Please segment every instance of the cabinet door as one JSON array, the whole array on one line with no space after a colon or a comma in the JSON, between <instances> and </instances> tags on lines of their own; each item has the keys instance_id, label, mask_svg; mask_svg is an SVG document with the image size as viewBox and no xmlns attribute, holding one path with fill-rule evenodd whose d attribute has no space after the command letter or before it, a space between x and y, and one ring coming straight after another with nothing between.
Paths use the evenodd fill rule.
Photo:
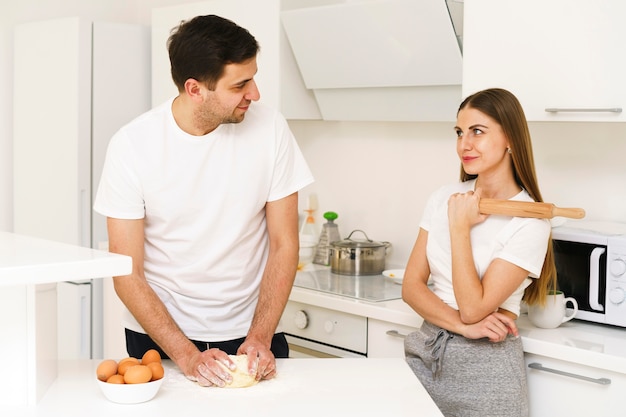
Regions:
<instances>
[{"instance_id":1,"label":"cabinet door","mask_svg":"<svg viewBox=\"0 0 626 417\"><path fill-rule=\"evenodd\" d=\"M393 358L395 357L404 358L404 338L410 333L418 329L411 327L392 323L369 318L368 321L368 350L367 354L368 358Z\"/></svg>"},{"instance_id":2,"label":"cabinet door","mask_svg":"<svg viewBox=\"0 0 626 417\"><path fill-rule=\"evenodd\" d=\"M620 20L626 15L626 3L612 0L530 0L524 1L502 0L469 0L465 2L464 30L463 97L484 88L499 87L508 89L518 97L524 108L528 119L539 121L625 121L626 115L616 110L626 106L626 83L622 68L626 62L626 55L622 53L626 28Z\"/></svg>"},{"instance_id":3,"label":"cabinet door","mask_svg":"<svg viewBox=\"0 0 626 417\"><path fill-rule=\"evenodd\" d=\"M90 281L86 282L61 282L57 284L57 296L59 300L57 305L58 335L58 357L63 360L82 359L91 359L91 294L92 286Z\"/></svg>"},{"instance_id":4,"label":"cabinet door","mask_svg":"<svg viewBox=\"0 0 626 417\"><path fill-rule=\"evenodd\" d=\"M14 232L76 245L90 246L90 175L91 53L91 23L77 18L65 18L39 22L30 22L17 26L15 32L14 81L14 184Z\"/></svg>"},{"instance_id":5,"label":"cabinet door","mask_svg":"<svg viewBox=\"0 0 626 417\"><path fill-rule=\"evenodd\" d=\"M626 375L575 363L555 359L533 354L525 354L529 390L530 412L531 417L578 416L623 416L625 412L623 405L622 398L626 388Z\"/></svg>"}]
</instances>

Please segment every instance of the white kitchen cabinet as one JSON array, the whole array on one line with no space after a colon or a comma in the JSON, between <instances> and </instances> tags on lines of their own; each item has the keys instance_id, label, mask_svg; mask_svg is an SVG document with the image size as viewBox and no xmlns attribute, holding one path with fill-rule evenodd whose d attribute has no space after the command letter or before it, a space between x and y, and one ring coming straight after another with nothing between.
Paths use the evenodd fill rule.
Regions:
<instances>
[{"instance_id":1,"label":"white kitchen cabinet","mask_svg":"<svg viewBox=\"0 0 626 417\"><path fill-rule=\"evenodd\" d=\"M416 328L374 319L368 317L368 333L367 354L368 358L381 358L404 357L404 339L408 334L417 330Z\"/></svg>"},{"instance_id":2,"label":"white kitchen cabinet","mask_svg":"<svg viewBox=\"0 0 626 417\"><path fill-rule=\"evenodd\" d=\"M447 4L441 0L421 0L335 1L331 4L298 0L292 0L288 3L309 3L298 8L294 5L281 11L282 23L306 86L313 91L324 120L367 121L453 121L461 96L462 56Z\"/></svg>"},{"instance_id":3,"label":"white kitchen cabinet","mask_svg":"<svg viewBox=\"0 0 626 417\"><path fill-rule=\"evenodd\" d=\"M157 105L177 94L176 88L171 78L169 60L166 43L172 29L183 20L188 20L199 15L215 14L232 20L249 31L257 39L261 48L258 58L258 72L255 78L260 91L262 101L280 110L287 119L321 119L321 115L312 91L306 89L280 22L280 9L284 1L276 0L253 1L243 0L211 0L194 3L156 8L152 11L152 104ZM293 0L284 3L290 5L296 4L304 0Z\"/></svg>"},{"instance_id":4,"label":"white kitchen cabinet","mask_svg":"<svg viewBox=\"0 0 626 417\"><path fill-rule=\"evenodd\" d=\"M626 78L622 70L626 64L626 54L622 53L626 29L622 21L626 13L626 2L611 0L526 0L465 0L464 8L463 97L484 88L497 87L506 88L516 95L524 108L527 118L532 121L576 121L621 122L626 120L626 105Z\"/></svg>"},{"instance_id":5,"label":"white kitchen cabinet","mask_svg":"<svg viewBox=\"0 0 626 417\"><path fill-rule=\"evenodd\" d=\"M109 139L123 125L149 108L149 28L140 25L91 21L76 17L23 23L15 29L14 87L14 232L86 247L98 247L98 243L107 240L105 218L92 211L92 199L98 184ZM77 284L61 282L59 286L59 357L66 359L102 357L102 329L103 315L101 282L96 280Z\"/></svg>"},{"instance_id":6,"label":"white kitchen cabinet","mask_svg":"<svg viewBox=\"0 0 626 417\"><path fill-rule=\"evenodd\" d=\"M525 358L529 389L530 417L579 416L592 416L615 417L625 415L623 396L626 391L626 374L610 371L589 366L539 355L526 353Z\"/></svg>"}]
</instances>

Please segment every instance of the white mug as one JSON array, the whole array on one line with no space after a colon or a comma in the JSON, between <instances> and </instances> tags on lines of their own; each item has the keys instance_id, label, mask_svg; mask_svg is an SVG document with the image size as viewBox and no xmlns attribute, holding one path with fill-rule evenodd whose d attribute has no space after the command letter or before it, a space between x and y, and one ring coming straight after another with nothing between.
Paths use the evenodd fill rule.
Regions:
<instances>
[{"instance_id":1,"label":"white mug","mask_svg":"<svg viewBox=\"0 0 626 417\"><path fill-rule=\"evenodd\" d=\"M572 319L578 311L578 305L576 300L571 297L565 297L561 291L557 291L554 293L547 295L546 304L543 306L536 304L528 307L528 315L530 322L537 327L549 329L557 328L562 324ZM571 303L573 307L570 315L567 315L566 303Z\"/></svg>"}]
</instances>

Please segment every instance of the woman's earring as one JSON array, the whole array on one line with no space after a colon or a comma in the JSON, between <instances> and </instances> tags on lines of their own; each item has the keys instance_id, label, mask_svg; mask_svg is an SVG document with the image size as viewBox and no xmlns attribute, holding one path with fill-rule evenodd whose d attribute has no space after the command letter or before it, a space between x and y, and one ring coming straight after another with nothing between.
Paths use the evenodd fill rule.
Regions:
<instances>
[{"instance_id":1,"label":"woman's earring","mask_svg":"<svg viewBox=\"0 0 626 417\"><path fill-rule=\"evenodd\" d=\"M512 152L510 147L507 147L507 151L510 155Z\"/></svg>"}]
</instances>

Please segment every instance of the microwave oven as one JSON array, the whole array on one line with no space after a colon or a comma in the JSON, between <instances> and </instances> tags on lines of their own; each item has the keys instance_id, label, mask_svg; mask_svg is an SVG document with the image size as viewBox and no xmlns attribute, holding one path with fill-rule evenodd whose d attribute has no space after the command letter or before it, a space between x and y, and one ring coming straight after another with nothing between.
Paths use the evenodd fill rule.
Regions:
<instances>
[{"instance_id":1,"label":"microwave oven","mask_svg":"<svg viewBox=\"0 0 626 417\"><path fill-rule=\"evenodd\" d=\"M579 221L552 228L552 236L557 275L558 288L568 297L574 297L579 305L575 319L617 326L626 327L626 224L619 223L593 222Z\"/></svg>"}]
</instances>

